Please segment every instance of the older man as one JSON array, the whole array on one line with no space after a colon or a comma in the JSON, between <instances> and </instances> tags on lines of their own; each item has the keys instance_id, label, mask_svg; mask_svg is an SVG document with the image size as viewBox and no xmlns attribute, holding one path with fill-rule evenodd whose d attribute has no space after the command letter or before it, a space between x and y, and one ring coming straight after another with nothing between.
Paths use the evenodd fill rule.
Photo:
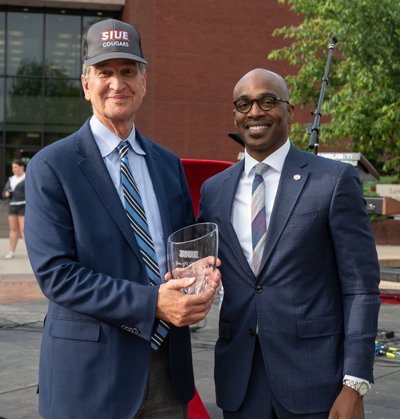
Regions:
<instances>
[{"instance_id":1,"label":"older man","mask_svg":"<svg viewBox=\"0 0 400 419\"><path fill-rule=\"evenodd\" d=\"M263 69L255 69L240 79L234 90L234 123L246 147L244 160L205 182L202 187L199 220L214 222L219 225L221 270L225 293L220 315L219 338L216 347L215 375L217 403L224 411L224 418L293 419L363 419L363 399L373 378L374 343L380 300L378 296L379 269L374 241L357 173L351 165L333 161L298 150L288 141L289 127L294 119L294 111L285 81L281 76Z\"/></svg>"},{"instance_id":2,"label":"older man","mask_svg":"<svg viewBox=\"0 0 400 419\"><path fill-rule=\"evenodd\" d=\"M39 414L45 418L86 419L187 418L188 403L194 395L194 389L189 326L205 317L210 308L217 283L213 282L210 290L200 295L184 295L179 288L191 285L193 280L162 281L166 272L166 240L173 231L195 222L190 196L181 163L177 156L141 135L134 127L134 119L146 93L146 74L139 33L134 27L116 20L105 20L91 26L82 41L83 74L82 82L86 99L92 102L93 115L78 132L45 148L30 161L26 177L27 208L26 213L26 238L29 257L37 279L45 296L50 300L42 341L39 380Z\"/></svg>"}]
</instances>

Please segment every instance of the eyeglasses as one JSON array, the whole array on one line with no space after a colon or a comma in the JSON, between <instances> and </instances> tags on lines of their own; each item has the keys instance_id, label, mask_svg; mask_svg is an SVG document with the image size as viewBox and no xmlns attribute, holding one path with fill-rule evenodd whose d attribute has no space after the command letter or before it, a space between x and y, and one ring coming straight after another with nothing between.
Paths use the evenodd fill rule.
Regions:
<instances>
[{"instance_id":1,"label":"eyeglasses","mask_svg":"<svg viewBox=\"0 0 400 419\"><path fill-rule=\"evenodd\" d=\"M252 100L244 98L239 98L233 102L237 111L241 113L248 113L252 108L254 102L256 102L258 106L261 110L268 111L274 108L277 100L288 103L289 105L289 101L276 97L268 95L263 95L257 99L252 99Z\"/></svg>"}]
</instances>

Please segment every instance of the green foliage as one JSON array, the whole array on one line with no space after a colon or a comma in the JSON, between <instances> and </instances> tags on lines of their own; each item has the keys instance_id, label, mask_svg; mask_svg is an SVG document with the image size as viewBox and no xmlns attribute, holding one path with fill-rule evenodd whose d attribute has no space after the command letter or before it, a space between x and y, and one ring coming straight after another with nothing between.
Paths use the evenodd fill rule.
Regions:
<instances>
[{"instance_id":1,"label":"green foliage","mask_svg":"<svg viewBox=\"0 0 400 419\"><path fill-rule=\"evenodd\" d=\"M304 16L304 22L298 26L284 27L274 31L274 36L282 35L286 39L293 39L292 44L279 50L272 51L268 58L288 60L290 64L299 67L298 75L287 77L293 103L298 103L302 106L312 105L316 110L321 89L321 81L325 71L328 55L329 36L337 35L338 39L337 47L333 52L328 76L329 84L326 89L323 103L320 136L322 143L329 145L337 144L337 139L344 140L353 139L353 151L361 151L378 170L383 170L400 177L400 159L398 152L400 145L400 2L391 0L277 0L281 3L286 3L298 14ZM294 123L291 138L300 146L308 144L309 137L302 126ZM379 166L379 158L383 162Z\"/></svg>"}]
</instances>

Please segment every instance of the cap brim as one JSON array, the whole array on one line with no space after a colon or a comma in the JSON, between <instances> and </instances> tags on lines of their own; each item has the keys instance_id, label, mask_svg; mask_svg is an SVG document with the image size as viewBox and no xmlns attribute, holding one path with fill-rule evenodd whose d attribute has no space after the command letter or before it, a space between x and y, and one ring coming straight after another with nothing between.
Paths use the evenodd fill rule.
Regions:
<instances>
[{"instance_id":1,"label":"cap brim","mask_svg":"<svg viewBox=\"0 0 400 419\"><path fill-rule=\"evenodd\" d=\"M141 57L133 54L120 52L108 52L110 53L106 53L99 55L95 56L95 57L84 60L84 64L89 66L105 61L113 59L126 59L135 61L146 64L148 62Z\"/></svg>"}]
</instances>

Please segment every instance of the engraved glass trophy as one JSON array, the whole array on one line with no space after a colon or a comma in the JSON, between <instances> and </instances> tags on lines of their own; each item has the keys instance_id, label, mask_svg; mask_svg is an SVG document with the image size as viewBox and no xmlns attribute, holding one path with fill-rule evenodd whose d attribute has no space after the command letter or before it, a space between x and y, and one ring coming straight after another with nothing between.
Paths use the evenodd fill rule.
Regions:
<instances>
[{"instance_id":1,"label":"engraved glass trophy","mask_svg":"<svg viewBox=\"0 0 400 419\"><path fill-rule=\"evenodd\" d=\"M196 277L196 282L191 286L181 290L188 294L196 294L209 290L209 285L208 278L215 273L218 251L218 226L213 223L201 223L188 226L175 232L168 237L167 252L168 269L171 275L171 279L191 278Z\"/></svg>"}]
</instances>

